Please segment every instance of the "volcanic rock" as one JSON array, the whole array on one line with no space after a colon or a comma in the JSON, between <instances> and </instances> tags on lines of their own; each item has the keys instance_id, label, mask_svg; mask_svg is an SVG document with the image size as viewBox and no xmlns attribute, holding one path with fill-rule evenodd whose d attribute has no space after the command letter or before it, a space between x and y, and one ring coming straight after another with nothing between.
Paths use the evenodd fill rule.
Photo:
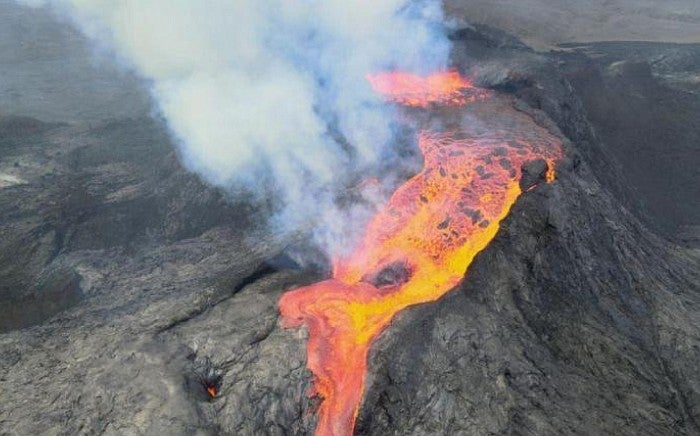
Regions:
<instances>
[{"instance_id":1,"label":"volcanic rock","mask_svg":"<svg viewBox=\"0 0 700 436\"><path fill-rule=\"evenodd\" d=\"M534 52L510 36L483 27L455 31L453 61L460 70L471 70L505 100L565 141L566 153L553 184L537 183L546 167L536 161L526 167L530 188L516 203L492 243L474 260L461 285L439 301L404 310L373 346L369 362L369 379L356 431L360 434L595 434L640 435L700 434L700 254L691 244L678 245L675 230L700 225L693 203L698 180L696 134L699 97L683 84L700 52L700 47L624 43L588 45L545 54ZM314 430L317 402L306 363L304 330L279 328L277 303L283 291L319 280L328 274L327 259L297 235L286 239L270 236L263 223L270 210L241 193L233 195L209 187L181 167L163 122L140 112L125 118L124 107L142 107L146 97L133 76L110 74L106 95L124 87L111 116L82 118L77 110L64 120L56 116L64 106L81 107L70 89L57 92L62 101L54 111L25 102L0 120L0 434L280 434L309 434ZM410 271L395 265L374 279L378 284L399 281ZM654 208L650 206L663 192L684 205ZM645 170L657 188L637 184ZM628 98L634 98L631 115L622 110ZM653 125L665 133L647 140ZM216 396L207 394L208 383L216 384ZM84 44L73 35L61 43ZM654 157L662 170L649 172ZM27 68L47 68L40 61ZM643 168L633 166L640 155Z\"/></svg>"},{"instance_id":2,"label":"volcanic rock","mask_svg":"<svg viewBox=\"0 0 700 436\"><path fill-rule=\"evenodd\" d=\"M378 288L389 286L395 286L407 282L411 275L411 271L404 262L395 262L386 266L373 276L363 278L363 281L371 284Z\"/></svg>"},{"instance_id":3,"label":"volcanic rock","mask_svg":"<svg viewBox=\"0 0 700 436\"><path fill-rule=\"evenodd\" d=\"M536 159L538 160L531 161L523 165L521 169L522 170L522 174L520 182L520 188L525 192L537 184L545 181L545 174L548 167L546 161L542 159Z\"/></svg>"}]
</instances>

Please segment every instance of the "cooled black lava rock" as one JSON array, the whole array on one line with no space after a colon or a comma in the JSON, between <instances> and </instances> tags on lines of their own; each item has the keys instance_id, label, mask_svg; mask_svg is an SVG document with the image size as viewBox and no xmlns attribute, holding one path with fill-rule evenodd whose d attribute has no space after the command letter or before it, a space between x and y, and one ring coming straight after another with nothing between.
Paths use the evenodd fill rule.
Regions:
<instances>
[{"instance_id":1,"label":"cooled black lava rock","mask_svg":"<svg viewBox=\"0 0 700 436\"><path fill-rule=\"evenodd\" d=\"M410 267L404 261L397 261L399 262L394 262L382 267L379 271L363 278L362 281L369 283L378 288L399 286L400 285L407 282L410 278L412 274Z\"/></svg>"},{"instance_id":2,"label":"cooled black lava rock","mask_svg":"<svg viewBox=\"0 0 700 436\"><path fill-rule=\"evenodd\" d=\"M219 393L221 389L224 377L224 370L221 366L216 364L207 356L202 359L196 359L193 365L193 376L194 376L202 394L206 394L209 399L215 398Z\"/></svg>"},{"instance_id":3,"label":"cooled black lava rock","mask_svg":"<svg viewBox=\"0 0 700 436\"><path fill-rule=\"evenodd\" d=\"M524 164L521 169L522 173L521 178L519 183L521 190L526 191L532 188L537 184L545 181L545 177L548 167L547 162L542 159L537 159Z\"/></svg>"}]
</instances>

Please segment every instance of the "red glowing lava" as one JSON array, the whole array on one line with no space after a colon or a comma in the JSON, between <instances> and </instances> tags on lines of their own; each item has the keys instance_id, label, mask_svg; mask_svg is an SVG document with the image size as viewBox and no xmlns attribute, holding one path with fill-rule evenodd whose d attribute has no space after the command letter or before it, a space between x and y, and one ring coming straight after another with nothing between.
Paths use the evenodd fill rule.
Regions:
<instances>
[{"instance_id":1,"label":"red glowing lava","mask_svg":"<svg viewBox=\"0 0 700 436\"><path fill-rule=\"evenodd\" d=\"M442 105L457 106L466 104L479 98L484 91L474 87L472 83L455 71L447 71L433 74L425 77L403 72L388 72L367 75L367 79L376 91L394 102L405 106L426 108L435 105Z\"/></svg>"},{"instance_id":2,"label":"red glowing lava","mask_svg":"<svg viewBox=\"0 0 700 436\"><path fill-rule=\"evenodd\" d=\"M519 181L523 164L534 159L545 159L551 164L546 180L554 180L553 163L561 154L561 144L555 137L524 114L502 104L490 107L486 100L475 113L488 112L485 123L466 123L449 132L424 130L419 135L419 145L424 157L424 167L421 171L397 189L388 202L368 223L362 239L347 257L333 259L333 275L331 279L286 293L279 302L283 326L288 327L306 326L309 332L307 365L315 377L314 384L316 392L322 399L318 412L317 435L350 435L353 431L364 389L368 350L373 342L398 312L412 305L435 301L457 285L475 256L489 244L520 193ZM460 97L473 90L471 83L454 72L445 72L424 78L402 73L379 74L368 77L374 88L395 103L412 107L451 106L458 115L466 110L467 100ZM491 95L485 91L478 91L480 101Z\"/></svg>"},{"instance_id":3,"label":"red glowing lava","mask_svg":"<svg viewBox=\"0 0 700 436\"><path fill-rule=\"evenodd\" d=\"M212 398L216 397L217 393L217 388L214 386L207 386L206 389L207 392L211 398Z\"/></svg>"}]
</instances>

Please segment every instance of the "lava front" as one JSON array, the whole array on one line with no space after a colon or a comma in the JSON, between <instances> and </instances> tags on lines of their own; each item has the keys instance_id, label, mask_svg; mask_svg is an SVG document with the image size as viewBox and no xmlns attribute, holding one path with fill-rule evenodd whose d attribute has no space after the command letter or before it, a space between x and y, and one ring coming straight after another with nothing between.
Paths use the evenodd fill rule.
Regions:
<instances>
[{"instance_id":1,"label":"lava front","mask_svg":"<svg viewBox=\"0 0 700 436\"><path fill-rule=\"evenodd\" d=\"M317 435L352 435L365 387L368 351L373 342L398 312L410 306L437 300L458 284L475 256L488 245L521 192L519 182L522 164L535 159L543 159L549 162L548 181L554 176L553 164L562 152L561 144L555 136L518 111L496 109L486 117L502 118L502 122L490 127L479 122L464 122L452 130L435 130L426 128L419 133L418 144L424 158L423 169L395 191L387 203L369 222L361 239L348 256L334 259L332 279L285 293L279 303L283 326L294 327L305 325L309 333L307 348L307 366L314 375L315 392L322 398L318 412ZM402 73L382 73L367 77L375 90L394 103L412 108L448 107L453 111L464 111L469 104L481 105L488 111L488 101L494 97L490 92L474 88L470 81L451 71L423 77Z\"/></svg>"}]
</instances>

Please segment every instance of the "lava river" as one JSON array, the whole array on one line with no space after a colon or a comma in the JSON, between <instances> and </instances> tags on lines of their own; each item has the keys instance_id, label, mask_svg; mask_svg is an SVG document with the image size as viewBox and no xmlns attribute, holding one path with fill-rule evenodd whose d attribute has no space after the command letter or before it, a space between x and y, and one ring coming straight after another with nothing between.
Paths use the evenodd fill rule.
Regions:
<instances>
[{"instance_id":1,"label":"lava river","mask_svg":"<svg viewBox=\"0 0 700 436\"><path fill-rule=\"evenodd\" d=\"M521 192L520 184L521 166L531 160L543 159L549 163L548 182L552 179L554 162L562 153L561 141L526 115L514 109L509 99L475 87L456 72L441 72L428 77L420 77L402 73L385 73L370 75L368 79L375 90L393 103L428 114L444 112L451 122L430 123L424 120L417 141L424 158L422 170L398 188L384 206L372 217L356 247L345 257L333 259L333 273L330 279L285 293L279 303L283 327L307 326L308 331L307 364L314 377L314 388L322 400L318 409L317 435L352 435L365 385L368 351L372 343L398 312L410 306L437 300L460 283L475 256L488 245Z\"/></svg>"}]
</instances>

